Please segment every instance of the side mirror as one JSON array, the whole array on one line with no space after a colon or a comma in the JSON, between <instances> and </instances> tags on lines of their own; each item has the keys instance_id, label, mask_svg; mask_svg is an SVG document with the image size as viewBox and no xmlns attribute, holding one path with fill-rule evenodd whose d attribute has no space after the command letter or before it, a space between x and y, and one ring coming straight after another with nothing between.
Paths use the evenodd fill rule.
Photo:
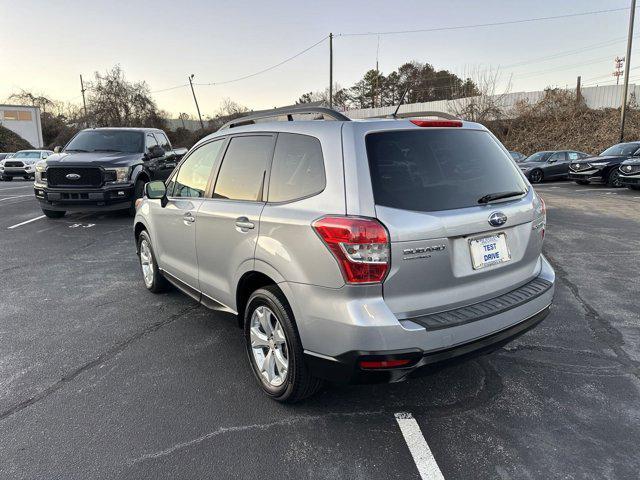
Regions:
<instances>
[{"instance_id":1,"label":"side mirror","mask_svg":"<svg viewBox=\"0 0 640 480\"><path fill-rule=\"evenodd\" d=\"M553 158L552 158L548 160L548 163L556 163L557 161L557 159Z\"/></svg>"},{"instance_id":2,"label":"side mirror","mask_svg":"<svg viewBox=\"0 0 640 480\"><path fill-rule=\"evenodd\" d=\"M150 199L160 199L162 207L166 206L167 199L166 194L166 187L163 181L153 181L145 184L145 195Z\"/></svg>"},{"instance_id":3,"label":"side mirror","mask_svg":"<svg viewBox=\"0 0 640 480\"><path fill-rule=\"evenodd\" d=\"M165 155L165 150L161 147L158 145L154 145L148 149L148 151L146 155L147 159L159 158Z\"/></svg>"},{"instance_id":4,"label":"side mirror","mask_svg":"<svg viewBox=\"0 0 640 480\"><path fill-rule=\"evenodd\" d=\"M54 153L60 153L62 151L62 147L60 146L56 146L54 149Z\"/></svg>"}]
</instances>

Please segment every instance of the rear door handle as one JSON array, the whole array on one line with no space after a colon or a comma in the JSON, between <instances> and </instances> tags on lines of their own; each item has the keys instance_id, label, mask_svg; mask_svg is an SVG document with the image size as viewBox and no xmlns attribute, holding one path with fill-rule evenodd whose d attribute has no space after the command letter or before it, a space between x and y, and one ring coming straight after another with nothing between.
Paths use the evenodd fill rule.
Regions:
<instances>
[{"instance_id":1,"label":"rear door handle","mask_svg":"<svg viewBox=\"0 0 640 480\"><path fill-rule=\"evenodd\" d=\"M249 218L242 216L244 217L238 217L235 222L236 227L243 229L253 229L256 225L248 219Z\"/></svg>"},{"instance_id":2,"label":"rear door handle","mask_svg":"<svg viewBox=\"0 0 640 480\"><path fill-rule=\"evenodd\" d=\"M188 212L184 214L183 219L184 223L187 224L187 225L195 222L195 218L191 212Z\"/></svg>"}]
</instances>

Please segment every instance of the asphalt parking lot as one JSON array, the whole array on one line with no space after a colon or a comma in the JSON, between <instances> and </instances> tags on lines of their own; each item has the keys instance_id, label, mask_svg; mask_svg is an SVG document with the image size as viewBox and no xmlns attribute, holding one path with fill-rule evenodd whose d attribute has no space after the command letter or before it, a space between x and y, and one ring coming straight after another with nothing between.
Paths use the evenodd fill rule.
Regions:
<instances>
[{"instance_id":1,"label":"asphalt parking lot","mask_svg":"<svg viewBox=\"0 0 640 480\"><path fill-rule=\"evenodd\" d=\"M545 251L559 276L553 312L540 326L499 351L467 362L448 366L422 378L400 384L326 388L305 403L286 407L265 398L252 378L240 332L232 318L206 310L176 291L157 296L146 291L140 278L129 216L118 214L70 214L60 220L42 219L30 182L0 182L0 478L25 479L154 478L421 478L396 414L405 412L415 418L444 479L633 479L640 470L640 306L640 192L559 182L536 187L548 204L548 224Z\"/></svg>"}]
</instances>

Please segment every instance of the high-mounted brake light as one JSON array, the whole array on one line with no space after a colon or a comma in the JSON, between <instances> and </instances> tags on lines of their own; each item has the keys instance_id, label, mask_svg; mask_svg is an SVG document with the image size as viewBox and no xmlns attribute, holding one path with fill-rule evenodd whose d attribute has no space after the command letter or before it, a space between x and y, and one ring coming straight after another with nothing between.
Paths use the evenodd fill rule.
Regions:
<instances>
[{"instance_id":1,"label":"high-mounted brake light","mask_svg":"<svg viewBox=\"0 0 640 480\"><path fill-rule=\"evenodd\" d=\"M338 262L346 282L354 284L381 282L387 274L389 263L390 252L389 237L385 227L377 220L368 218L341 216L325 216L313 222L312 226L322 240L330 250Z\"/></svg>"},{"instance_id":2,"label":"high-mounted brake light","mask_svg":"<svg viewBox=\"0 0 640 480\"><path fill-rule=\"evenodd\" d=\"M462 127L463 123L459 120L426 120L412 119L411 122L417 126L422 127Z\"/></svg>"}]
</instances>

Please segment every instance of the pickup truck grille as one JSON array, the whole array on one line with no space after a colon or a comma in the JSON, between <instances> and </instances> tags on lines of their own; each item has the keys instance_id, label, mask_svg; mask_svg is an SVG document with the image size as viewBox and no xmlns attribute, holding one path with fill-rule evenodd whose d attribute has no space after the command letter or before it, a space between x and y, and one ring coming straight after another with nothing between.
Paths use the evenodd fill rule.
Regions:
<instances>
[{"instance_id":1,"label":"pickup truck grille","mask_svg":"<svg viewBox=\"0 0 640 480\"><path fill-rule=\"evenodd\" d=\"M24 165L22 161L5 161L4 166L7 167L24 167Z\"/></svg>"},{"instance_id":2,"label":"pickup truck grille","mask_svg":"<svg viewBox=\"0 0 640 480\"><path fill-rule=\"evenodd\" d=\"M78 187L84 188L91 187L99 187L103 184L102 169L95 167L49 167L47 170L47 181L49 186L54 187L69 187L67 188Z\"/></svg>"}]
</instances>

